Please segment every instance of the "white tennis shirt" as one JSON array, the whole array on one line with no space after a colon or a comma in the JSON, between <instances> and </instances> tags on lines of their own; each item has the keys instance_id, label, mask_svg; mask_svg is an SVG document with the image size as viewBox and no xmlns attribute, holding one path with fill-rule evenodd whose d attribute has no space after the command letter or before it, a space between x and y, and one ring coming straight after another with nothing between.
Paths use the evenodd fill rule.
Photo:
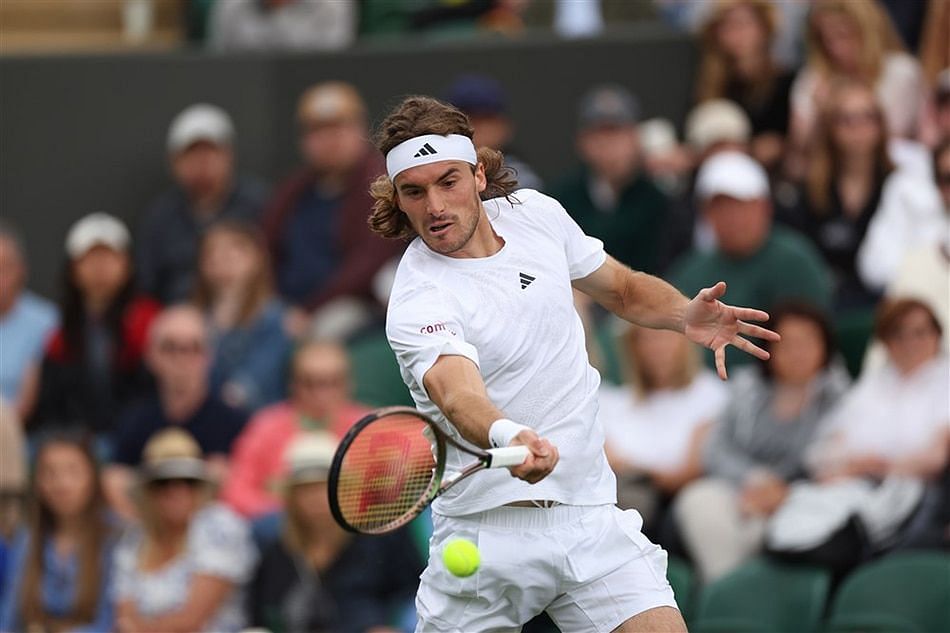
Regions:
<instances>
[{"instance_id":1,"label":"white tennis shirt","mask_svg":"<svg viewBox=\"0 0 950 633\"><path fill-rule=\"evenodd\" d=\"M517 500L553 500L572 505L596 505L616 502L616 482L604 455L604 431L598 419L597 392L601 377L589 363L581 320L574 309L571 281L591 274L606 261L602 241L586 236L557 201L533 190L523 189L512 194L513 205L502 197L483 202L494 231L505 240L502 248L492 256L481 258L451 258L430 250L418 236L408 247L398 267L387 315L387 336L417 407L444 427L450 435L466 443L429 398L423 386L423 377L441 355L461 355L477 364L491 400L512 420L530 427L557 447L561 458L552 473L539 483L531 485L510 475L508 469L488 470L462 481L435 502L434 511L451 517L483 511ZM472 461L471 456L449 447L447 469L451 472Z\"/></svg>"}]
</instances>

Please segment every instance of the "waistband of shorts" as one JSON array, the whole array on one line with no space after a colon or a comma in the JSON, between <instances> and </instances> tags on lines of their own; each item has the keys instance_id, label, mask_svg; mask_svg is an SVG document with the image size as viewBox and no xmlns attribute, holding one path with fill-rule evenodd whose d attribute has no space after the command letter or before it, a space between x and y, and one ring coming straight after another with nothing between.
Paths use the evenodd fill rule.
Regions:
<instances>
[{"instance_id":1,"label":"waistband of shorts","mask_svg":"<svg viewBox=\"0 0 950 633\"><path fill-rule=\"evenodd\" d=\"M503 506L480 512L467 515L445 517L454 521L468 521L486 526L510 529L537 529L562 525L572 523L589 514L608 505L600 505L582 506L562 504L552 507L519 507Z\"/></svg>"}]
</instances>

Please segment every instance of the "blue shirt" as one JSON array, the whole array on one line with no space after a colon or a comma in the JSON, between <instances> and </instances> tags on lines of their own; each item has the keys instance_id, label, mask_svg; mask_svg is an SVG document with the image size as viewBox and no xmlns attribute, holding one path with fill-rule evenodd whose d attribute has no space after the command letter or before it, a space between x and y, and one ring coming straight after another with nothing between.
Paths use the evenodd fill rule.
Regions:
<instances>
[{"instance_id":1,"label":"blue shirt","mask_svg":"<svg viewBox=\"0 0 950 633\"><path fill-rule=\"evenodd\" d=\"M281 238L281 259L277 271L277 283L281 295L294 303L303 304L321 289L336 272L339 259L337 242L339 232L338 217L343 201L341 196L325 197L314 186L301 197L294 212L285 224Z\"/></svg>"},{"instance_id":2,"label":"blue shirt","mask_svg":"<svg viewBox=\"0 0 950 633\"><path fill-rule=\"evenodd\" d=\"M56 552L52 539L48 538L43 547L43 572L41 582L41 593L44 612L53 617L68 617L76 598L78 585L79 561L76 552L63 557ZM0 631L21 631L25 629L20 610L20 585L27 563L31 539L28 531L24 530L17 536L13 546L6 572L5 589L0 606ZM100 558L102 584L100 588L98 603L93 621L72 630L75 633L107 632L113 630L112 571L112 554L115 544L114 539L108 539L103 548Z\"/></svg>"},{"instance_id":3,"label":"blue shirt","mask_svg":"<svg viewBox=\"0 0 950 633\"><path fill-rule=\"evenodd\" d=\"M19 397L23 379L27 369L42 358L46 341L58 325L59 321L58 311L52 303L28 291L24 291L9 312L0 318L0 386L0 396L9 403L16 403Z\"/></svg>"},{"instance_id":4,"label":"blue shirt","mask_svg":"<svg viewBox=\"0 0 950 633\"><path fill-rule=\"evenodd\" d=\"M267 303L254 321L248 325L225 331L212 329L214 356L211 371L211 386L216 393L220 393L221 386L229 381L242 387L246 399L243 408L249 411L255 411L261 407L283 399L286 389L286 367L292 348L292 342L284 328L285 307L277 300L272 300Z\"/></svg>"}]
</instances>

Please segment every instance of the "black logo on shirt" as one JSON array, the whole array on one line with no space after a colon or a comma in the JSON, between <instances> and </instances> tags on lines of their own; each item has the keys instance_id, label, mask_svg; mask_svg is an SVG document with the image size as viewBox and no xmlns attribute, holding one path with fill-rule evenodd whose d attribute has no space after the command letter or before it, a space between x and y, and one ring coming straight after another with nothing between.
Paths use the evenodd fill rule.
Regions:
<instances>
[{"instance_id":1,"label":"black logo on shirt","mask_svg":"<svg viewBox=\"0 0 950 633\"><path fill-rule=\"evenodd\" d=\"M519 273L521 288L523 290L529 286L536 278L536 277L527 274L522 272L523 273Z\"/></svg>"},{"instance_id":2,"label":"black logo on shirt","mask_svg":"<svg viewBox=\"0 0 950 633\"><path fill-rule=\"evenodd\" d=\"M416 158L427 156L438 153L429 143L425 143L417 152L413 157Z\"/></svg>"}]
</instances>

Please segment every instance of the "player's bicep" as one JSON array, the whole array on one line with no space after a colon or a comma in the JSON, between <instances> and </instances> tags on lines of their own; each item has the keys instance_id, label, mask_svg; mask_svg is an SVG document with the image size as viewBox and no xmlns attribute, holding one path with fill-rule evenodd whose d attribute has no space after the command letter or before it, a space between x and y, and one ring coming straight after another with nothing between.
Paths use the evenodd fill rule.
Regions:
<instances>
[{"instance_id":1,"label":"player's bicep","mask_svg":"<svg viewBox=\"0 0 950 633\"><path fill-rule=\"evenodd\" d=\"M447 413L446 409L451 407L452 402L460 397L479 396L487 399L487 390L481 375L476 364L468 357L457 355L441 355L423 377L423 385L430 398L442 411Z\"/></svg>"},{"instance_id":2,"label":"player's bicep","mask_svg":"<svg viewBox=\"0 0 950 633\"><path fill-rule=\"evenodd\" d=\"M631 270L612 257L608 255L604 263L593 272L587 276L577 279L572 282L574 288L586 294L603 306L610 310L615 312L623 303L629 276L633 274Z\"/></svg>"}]
</instances>

